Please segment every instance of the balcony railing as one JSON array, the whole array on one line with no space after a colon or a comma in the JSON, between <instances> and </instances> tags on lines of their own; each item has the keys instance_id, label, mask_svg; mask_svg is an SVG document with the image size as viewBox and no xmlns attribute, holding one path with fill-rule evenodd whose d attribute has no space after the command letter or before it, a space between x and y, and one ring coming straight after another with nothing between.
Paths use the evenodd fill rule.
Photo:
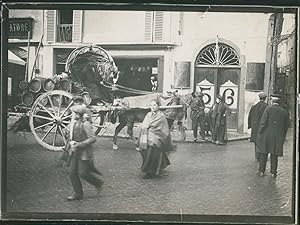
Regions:
<instances>
[{"instance_id":1,"label":"balcony railing","mask_svg":"<svg viewBox=\"0 0 300 225\"><path fill-rule=\"evenodd\" d=\"M57 42L72 42L72 24L62 24L58 25L58 31Z\"/></svg>"}]
</instances>

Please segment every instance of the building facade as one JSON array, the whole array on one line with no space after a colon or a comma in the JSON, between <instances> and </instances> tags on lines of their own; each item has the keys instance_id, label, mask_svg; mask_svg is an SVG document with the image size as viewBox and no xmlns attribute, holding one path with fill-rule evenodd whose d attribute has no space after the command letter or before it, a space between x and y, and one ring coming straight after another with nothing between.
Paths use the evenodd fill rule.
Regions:
<instances>
[{"instance_id":1,"label":"building facade","mask_svg":"<svg viewBox=\"0 0 300 225\"><path fill-rule=\"evenodd\" d=\"M228 128L240 133L247 132L247 119L250 108L258 99L257 95L265 89L264 79L268 45L271 26L270 21L271 13L238 13L163 11L136 11L80 10L36 10L34 16L33 39L37 42L44 33L42 42L43 46L39 54L37 67L39 72L35 76L50 77L57 73L63 72L66 60L71 51L78 47L88 45L99 45L108 51L113 57L120 72L120 84L133 88L145 90L151 90L150 76L155 76L158 81L158 91L180 90L180 93L185 94L201 89L205 95L204 99L208 108L215 100L217 94L223 94L233 113L228 119ZM31 15L31 11L23 14ZM188 118L187 127L191 123ZM13 12L10 17L18 14ZM287 23L295 23L291 20Z\"/></svg>"}]
</instances>

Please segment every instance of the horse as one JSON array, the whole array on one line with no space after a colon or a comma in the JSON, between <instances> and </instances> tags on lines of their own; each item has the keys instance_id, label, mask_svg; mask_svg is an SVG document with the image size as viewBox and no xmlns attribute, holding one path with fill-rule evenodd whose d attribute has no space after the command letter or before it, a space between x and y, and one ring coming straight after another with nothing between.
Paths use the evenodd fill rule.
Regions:
<instances>
[{"instance_id":1,"label":"horse","mask_svg":"<svg viewBox=\"0 0 300 225\"><path fill-rule=\"evenodd\" d=\"M182 105L182 108L170 108L163 110L163 111L166 116L169 126L170 131L174 121L177 120L178 122L178 129L181 133L181 140L184 141L186 137L185 132L185 128L182 121L186 118L186 113L188 105L187 100L190 95L179 96L176 91L170 95L172 96L164 96L159 93L160 101L163 105L169 106ZM121 130L127 125L127 133L130 139L135 141L133 133L134 123L143 121L146 115L151 109L145 108L134 108L129 110L121 111L115 114L119 117L119 123L115 130L113 141L113 149L116 150L119 148L117 144L117 137ZM144 102L149 95L143 95L142 97ZM136 99L138 102L138 97L130 97L132 100ZM147 102L146 100L146 104L149 104L150 100ZM161 102L166 102L168 103L164 104ZM115 117L113 120L116 121Z\"/></svg>"}]
</instances>

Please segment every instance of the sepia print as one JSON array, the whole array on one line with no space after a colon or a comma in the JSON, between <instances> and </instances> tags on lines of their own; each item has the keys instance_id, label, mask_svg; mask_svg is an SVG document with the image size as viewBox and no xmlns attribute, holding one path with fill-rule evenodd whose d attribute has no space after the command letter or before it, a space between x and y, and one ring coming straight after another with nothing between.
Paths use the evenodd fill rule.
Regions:
<instances>
[{"instance_id":1,"label":"sepia print","mask_svg":"<svg viewBox=\"0 0 300 225\"><path fill-rule=\"evenodd\" d=\"M265 11L246 8L219 8L213 11L211 7L182 8L175 6L169 10L157 7L133 8L101 8L97 3L90 7L74 8L70 5L25 8L7 4L4 10L7 43L2 39L5 52L2 67L8 70L3 74L5 83L3 89L7 98L3 107L7 112L6 131L4 135L5 151L2 155L5 167L2 182L2 217L8 219L65 219L119 221L204 222L287 223L296 223L297 214L296 195L297 119L296 111L297 83L297 9L292 7L281 10L269 7Z\"/></svg>"}]
</instances>

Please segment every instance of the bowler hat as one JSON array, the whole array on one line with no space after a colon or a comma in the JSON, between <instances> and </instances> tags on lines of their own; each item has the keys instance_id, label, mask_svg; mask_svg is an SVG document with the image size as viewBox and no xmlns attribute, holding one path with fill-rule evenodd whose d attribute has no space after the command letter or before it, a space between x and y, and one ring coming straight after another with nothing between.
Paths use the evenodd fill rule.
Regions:
<instances>
[{"instance_id":1,"label":"bowler hat","mask_svg":"<svg viewBox=\"0 0 300 225\"><path fill-rule=\"evenodd\" d=\"M265 99L267 96L267 94L263 93L261 93L258 95L260 99Z\"/></svg>"},{"instance_id":2,"label":"bowler hat","mask_svg":"<svg viewBox=\"0 0 300 225\"><path fill-rule=\"evenodd\" d=\"M282 95L278 94L271 94L271 97L276 98L280 98L278 99L282 98Z\"/></svg>"}]
</instances>

